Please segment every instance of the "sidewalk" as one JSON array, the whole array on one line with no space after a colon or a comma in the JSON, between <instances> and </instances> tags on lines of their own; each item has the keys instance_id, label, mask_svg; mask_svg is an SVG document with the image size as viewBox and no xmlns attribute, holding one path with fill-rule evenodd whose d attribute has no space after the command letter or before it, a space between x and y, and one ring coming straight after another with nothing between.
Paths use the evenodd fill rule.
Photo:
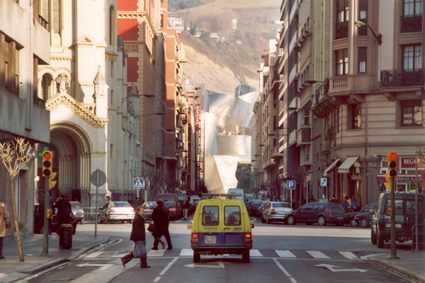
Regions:
<instances>
[{"instance_id":1,"label":"sidewalk","mask_svg":"<svg viewBox=\"0 0 425 283\"><path fill-rule=\"evenodd\" d=\"M72 249L68 250L59 249L59 236L55 233L49 234L49 248L47 257L42 256L43 234L26 235L23 239L24 262L19 262L16 238L8 237L4 238L3 249L4 260L0 260L0 283L13 282L51 267L76 258L88 250L109 240L109 237L99 235L95 238L92 233L81 233L77 232L73 237Z\"/></svg>"},{"instance_id":2,"label":"sidewalk","mask_svg":"<svg viewBox=\"0 0 425 283\"><path fill-rule=\"evenodd\" d=\"M397 250L397 255L400 259L393 259L395 260L388 259L389 255L389 249L388 252L373 256L369 257L368 260L373 264L385 269L390 270L395 273L400 274L413 280L417 282L425 283L425 252L424 250L416 252L412 251L404 250Z\"/></svg>"}]
</instances>

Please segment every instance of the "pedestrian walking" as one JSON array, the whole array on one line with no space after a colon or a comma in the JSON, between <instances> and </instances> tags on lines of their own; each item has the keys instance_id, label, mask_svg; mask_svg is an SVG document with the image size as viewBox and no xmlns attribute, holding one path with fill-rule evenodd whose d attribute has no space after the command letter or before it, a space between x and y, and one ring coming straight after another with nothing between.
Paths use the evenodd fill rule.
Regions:
<instances>
[{"instance_id":1,"label":"pedestrian walking","mask_svg":"<svg viewBox=\"0 0 425 283\"><path fill-rule=\"evenodd\" d=\"M154 223L150 223L148 227L148 231L150 231L153 238L154 238L154 242L156 241L160 244L161 244L162 249L165 249L165 244L163 240L161 239L161 235L156 227Z\"/></svg>"},{"instance_id":2,"label":"pedestrian walking","mask_svg":"<svg viewBox=\"0 0 425 283\"><path fill-rule=\"evenodd\" d=\"M134 258L140 258L140 268L151 268L147 263L146 242L146 236L144 214L144 210L142 206L138 206L135 210L135 216L132 222L132 228L130 238L130 240L134 242L134 247L133 251L121 258L122 265L125 267L126 264Z\"/></svg>"},{"instance_id":3,"label":"pedestrian walking","mask_svg":"<svg viewBox=\"0 0 425 283\"><path fill-rule=\"evenodd\" d=\"M3 239L6 235L6 230L10 227L9 214L6 207L4 202L0 202L0 260L4 259L3 252Z\"/></svg>"},{"instance_id":4,"label":"pedestrian walking","mask_svg":"<svg viewBox=\"0 0 425 283\"><path fill-rule=\"evenodd\" d=\"M152 248L153 250L157 250L159 241L157 240L163 235L166 239L168 247L167 249L169 250L173 249L169 232L169 209L164 205L164 201L162 200L157 200L157 207L153 210L152 215L152 220L155 226L158 233L158 237L156 237Z\"/></svg>"},{"instance_id":5,"label":"pedestrian walking","mask_svg":"<svg viewBox=\"0 0 425 283\"><path fill-rule=\"evenodd\" d=\"M184 220L187 220L188 216L189 209L190 207L189 199L188 197L184 197L186 198L184 199L182 207L183 207L183 216Z\"/></svg>"},{"instance_id":6,"label":"pedestrian walking","mask_svg":"<svg viewBox=\"0 0 425 283\"><path fill-rule=\"evenodd\" d=\"M54 208L57 209L56 215L56 219L59 230L62 224L69 224L71 220L72 215L72 211L71 206L68 200L67 201L65 197L63 194L59 194L54 205Z\"/></svg>"}]
</instances>

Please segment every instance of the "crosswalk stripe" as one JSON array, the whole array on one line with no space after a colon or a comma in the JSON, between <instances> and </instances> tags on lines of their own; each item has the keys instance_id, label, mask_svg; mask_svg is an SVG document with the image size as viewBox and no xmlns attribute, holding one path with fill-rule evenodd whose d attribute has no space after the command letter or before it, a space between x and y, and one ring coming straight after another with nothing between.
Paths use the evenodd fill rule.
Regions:
<instances>
[{"instance_id":1,"label":"crosswalk stripe","mask_svg":"<svg viewBox=\"0 0 425 283\"><path fill-rule=\"evenodd\" d=\"M182 249L180 253L180 256L193 256L193 250L191 249Z\"/></svg>"},{"instance_id":2,"label":"crosswalk stripe","mask_svg":"<svg viewBox=\"0 0 425 283\"><path fill-rule=\"evenodd\" d=\"M261 257L263 256L259 250L257 249L251 249L250 252L250 256L257 257Z\"/></svg>"},{"instance_id":3,"label":"crosswalk stripe","mask_svg":"<svg viewBox=\"0 0 425 283\"><path fill-rule=\"evenodd\" d=\"M278 255L279 257L288 258L294 258L296 257L293 253L288 250L275 250L275 251Z\"/></svg>"},{"instance_id":4,"label":"crosswalk stripe","mask_svg":"<svg viewBox=\"0 0 425 283\"><path fill-rule=\"evenodd\" d=\"M148 252L148 256L155 257L159 257L164 256L165 250L151 250Z\"/></svg>"},{"instance_id":5,"label":"crosswalk stripe","mask_svg":"<svg viewBox=\"0 0 425 283\"><path fill-rule=\"evenodd\" d=\"M329 257L323 253L319 251L307 251L308 254L314 258L325 259L329 259Z\"/></svg>"},{"instance_id":6,"label":"crosswalk stripe","mask_svg":"<svg viewBox=\"0 0 425 283\"><path fill-rule=\"evenodd\" d=\"M93 258L97 257L105 251L98 251L93 253L92 253L86 256L86 258Z\"/></svg>"},{"instance_id":7,"label":"crosswalk stripe","mask_svg":"<svg viewBox=\"0 0 425 283\"><path fill-rule=\"evenodd\" d=\"M356 255L351 252L340 252L342 251L338 252L343 256L348 259L354 260L358 260L359 259Z\"/></svg>"}]
</instances>

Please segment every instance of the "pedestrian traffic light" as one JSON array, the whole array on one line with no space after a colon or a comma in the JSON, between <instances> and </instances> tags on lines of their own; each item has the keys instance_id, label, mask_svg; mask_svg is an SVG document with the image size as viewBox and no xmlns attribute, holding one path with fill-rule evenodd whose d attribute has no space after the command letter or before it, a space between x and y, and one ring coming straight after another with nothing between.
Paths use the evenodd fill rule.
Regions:
<instances>
[{"instance_id":1,"label":"pedestrian traffic light","mask_svg":"<svg viewBox=\"0 0 425 283\"><path fill-rule=\"evenodd\" d=\"M47 177L51 175L52 169L52 163L53 155L52 151L44 151L42 154L42 176L43 176Z\"/></svg>"},{"instance_id":2,"label":"pedestrian traffic light","mask_svg":"<svg viewBox=\"0 0 425 283\"><path fill-rule=\"evenodd\" d=\"M391 177L395 177L397 174L397 162L398 157L396 153L395 152L391 152L387 154L388 160L388 173Z\"/></svg>"}]
</instances>

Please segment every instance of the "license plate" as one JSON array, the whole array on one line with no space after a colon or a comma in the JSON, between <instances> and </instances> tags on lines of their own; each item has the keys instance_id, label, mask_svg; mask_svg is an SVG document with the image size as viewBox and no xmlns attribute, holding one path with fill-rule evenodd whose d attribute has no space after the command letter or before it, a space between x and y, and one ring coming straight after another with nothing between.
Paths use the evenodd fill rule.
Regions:
<instances>
[{"instance_id":1,"label":"license plate","mask_svg":"<svg viewBox=\"0 0 425 283\"><path fill-rule=\"evenodd\" d=\"M216 244L216 236L206 235L205 238L204 242L206 243L204 244Z\"/></svg>"}]
</instances>

